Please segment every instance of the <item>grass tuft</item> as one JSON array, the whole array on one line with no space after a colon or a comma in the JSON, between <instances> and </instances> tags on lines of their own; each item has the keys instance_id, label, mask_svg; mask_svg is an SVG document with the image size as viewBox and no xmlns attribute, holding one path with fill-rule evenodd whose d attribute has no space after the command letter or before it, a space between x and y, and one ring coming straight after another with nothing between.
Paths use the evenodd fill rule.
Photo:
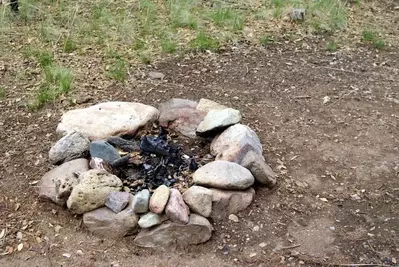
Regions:
<instances>
[{"instance_id":1,"label":"grass tuft","mask_svg":"<svg viewBox=\"0 0 399 267\"><path fill-rule=\"evenodd\" d=\"M326 50L332 52L337 51L338 49L338 44L336 42L332 41L330 43L329 41L326 45Z\"/></svg>"},{"instance_id":2,"label":"grass tuft","mask_svg":"<svg viewBox=\"0 0 399 267\"><path fill-rule=\"evenodd\" d=\"M376 31L367 29L362 31L362 37L363 41L369 43L373 44L375 48L379 49L383 49L386 45L384 41L380 38L378 33Z\"/></svg>"},{"instance_id":3,"label":"grass tuft","mask_svg":"<svg viewBox=\"0 0 399 267\"><path fill-rule=\"evenodd\" d=\"M218 40L211 37L202 31L197 34L197 35L190 43L191 48L197 51L203 52L207 50L217 50L220 46L220 44Z\"/></svg>"},{"instance_id":4,"label":"grass tuft","mask_svg":"<svg viewBox=\"0 0 399 267\"><path fill-rule=\"evenodd\" d=\"M120 82L124 82L127 76L126 61L121 58L116 58L114 59L113 59L111 64L107 72L107 76L110 78Z\"/></svg>"},{"instance_id":5,"label":"grass tuft","mask_svg":"<svg viewBox=\"0 0 399 267\"><path fill-rule=\"evenodd\" d=\"M4 87L0 86L0 98L1 98L5 97L6 93L6 89Z\"/></svg>"}]
</instances>

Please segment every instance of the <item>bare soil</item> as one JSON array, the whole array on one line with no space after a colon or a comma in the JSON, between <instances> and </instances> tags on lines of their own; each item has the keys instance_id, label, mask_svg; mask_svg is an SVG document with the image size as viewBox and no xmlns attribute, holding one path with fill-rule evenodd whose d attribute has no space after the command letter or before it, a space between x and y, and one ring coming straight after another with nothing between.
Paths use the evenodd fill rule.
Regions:
<instances>
[{"instance_id":1,"label":"bare soil","mask_svg":"<svg viewBox=\"0 0 399 267\"><path fill-rule=\"evenodd\" d=\"M9 255L0 256L0 266L334 266L351 263L395 265L399 258L399 57L397 48L380 52L364 47L339 51L334 53L326 52L314 40L309 44L286 45L257 49L243 46L236 51L227 51L221 54L198 55L179 60L170 60L138 70L132 70L130 80L126 84L104 83L95 77L96 68L87 68L87 81L78 81L73 99L92 96L91 102L79 105L65 99L32 114L22 104L17 92L25 90L15 77L19 66L10 61L0 72L0 80L16 88L0 101L0 230L7 229L6 236L0 239L0 247L3 251L14 249ZM256 199L249 209L238 214L239 223L226 220L214 224L215 231L210 241L198 246L162 248L157 250L139 249L132 244L134 236L116 240L104 240L90 234L81 223L81 217L71 215L65 208L37 200L36 183L51 166L47 160L48 150L57 139L55 128L62 113L66 110L83 107L108 100L138 101L152 106L173 97L197 100L204 97L241 110L244 116L243 121L257 132L264 146L264 154L271 166L279 175L278 186L272 190L260 187L256 189ZM155 69L165 74L164 81L150 80L144 74ZM19 231L23 233L24 247L16 252L18 243L16 236Z\"/></svg>"}]
</instances>

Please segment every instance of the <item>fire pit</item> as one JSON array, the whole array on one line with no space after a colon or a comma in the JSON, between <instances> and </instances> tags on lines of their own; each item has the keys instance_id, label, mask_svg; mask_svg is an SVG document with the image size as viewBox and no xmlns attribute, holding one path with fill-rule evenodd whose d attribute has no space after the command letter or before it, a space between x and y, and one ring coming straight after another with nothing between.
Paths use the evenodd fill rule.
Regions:
<instances>
[{"instance_id":1,"label":"fire pit","mask_svg":"<svg viewBox=\"0 0 399 267\"><path fill-rule=\"evenodd\" d=\"M212 229L210 221L220 220L245 209L251 204L255 193L251 186L255 183L270 187L276 184L276 175L267 164L262 154L262 146L255 132L247 126L240 124L241 116L240 112L203 98L198 102L182 99L172 99L160 105L159 109L139 103L119 102L102 103L83 109L72 110L64 114L57 128L57 132L63 136L50 150L49 155L50 162L57 166L44 175L39 186L39 197L69 208L72 213L83 214L83 222L89 231L98 235L114 238L138 233L134 240L136 245L146 247L166 246L173 243L194 244L205 242L211 237Z\"/></svg>"}]
</instances>

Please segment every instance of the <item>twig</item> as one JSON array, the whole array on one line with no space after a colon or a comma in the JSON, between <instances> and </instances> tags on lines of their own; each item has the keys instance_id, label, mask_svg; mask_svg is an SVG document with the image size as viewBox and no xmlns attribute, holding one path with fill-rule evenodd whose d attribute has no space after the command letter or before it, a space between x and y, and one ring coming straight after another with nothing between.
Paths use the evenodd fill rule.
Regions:
<instances>
[{"instance_id":1,"label":"twig","mask_svg":"<svg viewBox=\"0 0 399 267\"><path fill-rule=\"evenodd\" d=\"M355 267L359 266L370 267L391 267L391 265L377 264L334 264L331 266L342 266Z\"/></svg>"},{"instance_id":2,"label":"twig","mask_svg":"<svg viewBox=\"0 0 399 267\"><path fill-rule=\"evenodd\" d=\"M295 245L289 246L279 248L278 250L282 250L296 248L302 246L299 244Z\"/></svg>"},{"instance_id":3,"label":"twig","mask_svg":"<svg viewBox=\"0 0 399 267\"><path fill-rule=\"evenodd\" d=\"M297 99L308 99L312 98L312 96L306 95L303 95L299 96L295 96L292 98Z\"/></svg>"},{"instance_id":4,"label":"twig","mask_svg":"<svg viewBox=\"0 0 399 267\"><path fill-rule=\"evenodd\" d=\"M315 66L315 67L328 69L331 70L339 71L344 72L356 74L360 74L361 73L349 70L342 69L329 67L323 66Z\"/></svg>"}]
</instances>

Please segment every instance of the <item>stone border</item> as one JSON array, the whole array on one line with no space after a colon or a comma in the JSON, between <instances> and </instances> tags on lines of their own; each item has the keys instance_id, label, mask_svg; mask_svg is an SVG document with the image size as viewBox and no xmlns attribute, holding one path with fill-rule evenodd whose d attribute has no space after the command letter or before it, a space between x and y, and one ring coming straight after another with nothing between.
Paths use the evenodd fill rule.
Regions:
<instances>
[{"instance_id":1,"label":"stone border","mask_svg":"<svg viewBox=\"0 0 399 267\"><path fill-rule=\"evenodd\" d=\"M134 240L135 244L142 247L155 247L169 245L173 243L186 244L197 244L205 242L210 239L213 227L207 218L219 220L246 209L252 202L256 193L251 186L256 182L272 188L276 182L276 175L264 160L261 142L255 132L247 126L240 124L241 116L240 112L206 99L202 99L198 102L182 99L172 99L159 105L159 109L139 103L121 102L110 102L102 103L83 109L68 111L63 115L56 132L64 136L48 151L51 164L61 164L44 175L39 185L39 197L67 207L75 214L83 214L83 222L89 231L100 236L115 238L138 233ZM127 134L134 135L143 127L150 125L157 121L162 126L166 126L189 138L208 138L211 142L211 154L217 158L196 170L193 175L194 184L184 192L162 185L151 194L147 188L133 195L124 188L121 179L107 171L107 163L118 159L119 155L113 146L104 140L110 137ZM91 160L86 159L90 154Z\"/></svg>"}]
</instances>

